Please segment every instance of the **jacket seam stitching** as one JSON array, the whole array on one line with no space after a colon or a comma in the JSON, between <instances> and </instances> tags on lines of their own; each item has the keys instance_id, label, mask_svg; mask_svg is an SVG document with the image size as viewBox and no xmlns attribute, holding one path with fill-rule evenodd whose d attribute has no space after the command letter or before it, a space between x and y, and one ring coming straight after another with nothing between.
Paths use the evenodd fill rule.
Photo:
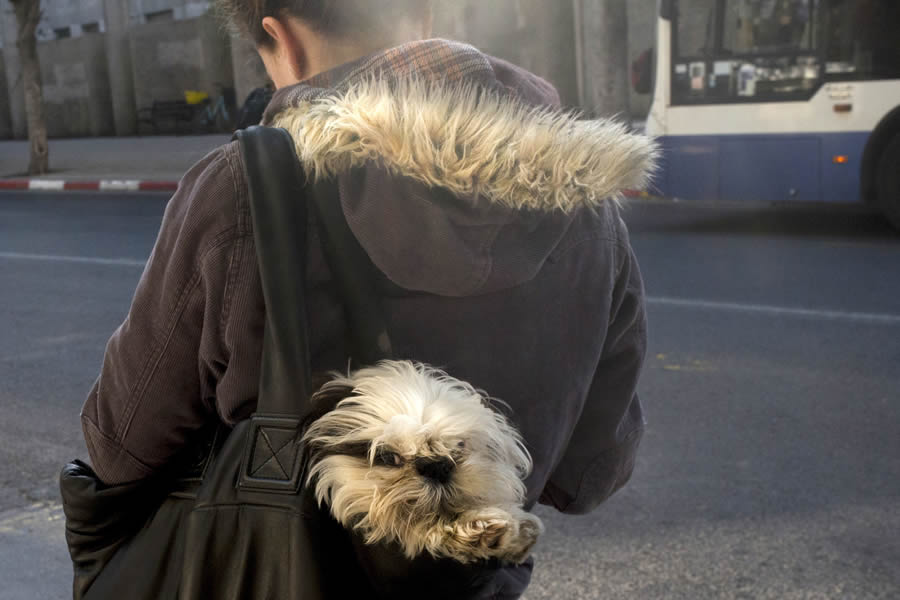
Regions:
<instances>
[{"instance_id":1,"label":"jacket seam stitching","mask_svg":"<svg viewBox=\"0 0 900 600\"><path fill-rule=\"evenodd\" d=\"M129 396L129 400L121 422L116 430L114 439L122 441L126 437L138 405L143 401L143 395L150 380L157 369L162 358L170 344L173 335L188 303L201 280L202 266L209 254L233 240L229 235L233 233L236 227L232 227L217 235L209 244L207 248L202 254L190 278L184 285L178 297L173 311L165 329L165 339L161 342L157 343L145 364Z\"/></svg>"},{"instance_id":2,"label":"jacket seam stitching","mask_svg":"<svg viewBox=\"0 0 900 600\"><path fill-rule=\"evenodd\" d=\"M199 283L200 277L200 272L197 268L182 289L170 318L166 324L164 340L157 343L145 364L129 398L128 404L122 420L115 434L115 440L122 440L126 437L138 405L140 404L147 385L155 372L170 343L175 330L188 303Z\"/></svg>"},{"instance_id":3,"label":"jacket seam stitching","mask_svg":"<svg viewBox=\"0 0 900 600\"><path fill-rule=\"evenodd\" d=\"M493 248L500 234L501 226L495 226L490 239L484 242L479 250L478 254L484 257L484 264L477 278L477 283L473 284L466 293L471 294L480 289L489 281L494 269L494 265Z\"/></svg>"},{"instance_id":4,"label":"jacket seam stitching","mask_svg":"<svg viewBox=\"0 0 900 600\"><path fill-rule=\"evenodd\" d=\"M125 448L124 445L107 435L103 433L98 424L85 415L81 415L82 422L88 423L93 431L93 435L87 438L85 443L94 448L94 453L98 452L93 441L93 436L98 437L111 446L116 448L119 455L123 456L136 466L146 473L152 473L152 468L139 458Z\"/></svg>"},{"instance_id":5,"label":"jacket seam stitching","mask_svg":"<svg viewBox=\"0 0 900 600\"><path fill-rule=\"evenodd\" d=\"M233 301L232 297L240 269L243 263L243 247L247 228L246 217L242 210L242 196L239 189L238 181L239 171L235 163L235 157L238 153L226 152L225 157L232 175L231 179L234 197L234 207L236 218L236 226L238 234L232 252L229 269L223 292L223 307L219 325L223 340L225 335L225 329L229 320Z\"/></svg>"},{"instance_id":6,"label":"jacket seam stitching","mask_svg":"<svg viewBox=\"0 0 900 600\"><path fill-rule=\"evenodd\" d=\"M247 203L243 201L245 196L242 192L241 188L247 185L240 186L239 182L246 184L244 172L235 165L235 160L236 153L225 152L226 160L232 175L231 179L235 201L235 207L238 231L243 235L252 233L252 216L247 215L249 207Z\"/></svg>"},{"instance_id":7,"label":"jacket seam stitching","mask_svg":"<svg viewBox=\"0 0 900 600\"><path fill-rule=\"evenodd\" d=\"M230 315L233 304L233 298L244 262L244 245L246 241L246 235L237 235L234 240L228 272L223 292L223 305L220 318L219 326L223 336L228 323L230 319Z\"/></svg>"}]
</instances>

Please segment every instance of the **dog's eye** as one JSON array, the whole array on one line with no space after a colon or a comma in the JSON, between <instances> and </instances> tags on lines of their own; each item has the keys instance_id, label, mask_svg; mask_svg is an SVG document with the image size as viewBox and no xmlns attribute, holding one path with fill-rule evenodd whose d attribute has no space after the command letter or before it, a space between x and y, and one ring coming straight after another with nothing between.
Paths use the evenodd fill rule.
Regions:
<instances>
[{"instance_id":1,"label":"dog's eye","mask_svg":"<svg viewBox=\"0 0 900 600\"><path fill-rule=\"evenodd\" d=\"M463 449L467 446L466 445L465 441L459 441L457 445L457 446L459 449Z\"/></svg>"},{"instance_id":2,"label":"dog's eye","mask_svg":"<svg viewBox=\"0 0 900 600\"><path fill-rule=\"evenodd\" d=\"M400 467L403 463L403 459L399 454L385 450L380 449L376 456L376 464L383 466Z\"/></svg>"}]
</instances>

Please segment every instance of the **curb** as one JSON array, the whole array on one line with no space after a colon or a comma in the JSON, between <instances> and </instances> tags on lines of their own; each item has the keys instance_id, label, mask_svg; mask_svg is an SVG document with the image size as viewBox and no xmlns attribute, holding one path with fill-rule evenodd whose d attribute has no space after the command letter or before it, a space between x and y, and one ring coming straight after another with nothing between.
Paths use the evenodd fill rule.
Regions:
<instances>
[{"instance_id":1,"label":"curb","mask_svg":"<svg viewBox=\"0 0 900 600\"><path fill-rule=\"evenodd\" d=\"M0 190L35 191L135 191L154 192L175 192L178 187L178 182L172 181L116 180L98 180L94 181L82 180L22 179L0 180ZM645 191L633 190L624 190L623 195L628 198L655 198L655 196Z\"/></svg>"},{"instance_id":2,"label":"curb","mask_svg":"<svg viewBox=\"0 0 900 600\"><path fill-rule=\"evenodd\" d=\"M98 180L94 181L80 180L24 179L15 179L13 180L0 180L0 190L35 191L105 191L112 192L133 191L156 192L174 192L178 187L178 182L164 181L120 180Z\"/></svg>"}]
</instances>

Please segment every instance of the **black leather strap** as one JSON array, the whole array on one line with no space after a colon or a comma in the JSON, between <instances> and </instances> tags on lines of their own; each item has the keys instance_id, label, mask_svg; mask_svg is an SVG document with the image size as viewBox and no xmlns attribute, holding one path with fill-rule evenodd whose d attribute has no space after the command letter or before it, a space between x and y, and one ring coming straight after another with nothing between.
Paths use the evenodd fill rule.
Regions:
<instances>
[{"instance_id":1,"label":"black leather strap","mask_svg":"<svg viewBox=\"0 0 900 600\"><path fill-rule=\"evenodd\" d=\"M300 418L307 408L307 401L311 392L311 379L305 292L307 245L307 208L305 175L296 155L292 138L286 130L264 127L252 127L235 134L240 143L249 187L254 236L266 308L266 320L257 413L261 415L294 418Z\"/></svg>"}]
</instances>

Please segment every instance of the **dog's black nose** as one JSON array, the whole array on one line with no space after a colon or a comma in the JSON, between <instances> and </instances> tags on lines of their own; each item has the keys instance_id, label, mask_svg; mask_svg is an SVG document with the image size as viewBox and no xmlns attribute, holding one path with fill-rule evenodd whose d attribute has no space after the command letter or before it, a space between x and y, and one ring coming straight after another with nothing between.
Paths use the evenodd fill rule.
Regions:
<instances>
[{"instance_id":1,"label":"dog's black nose","mask_svg":"<svg viewBox=\"0 0 900 600\"><path fill-rule=\"evenodd\" d=\"M455 466L452 460L448 458L431 458L421 457L415 459L415 467L418 473L424 477L431 479L439 483L444 484L448 482Z\"/></svg>"}]
</instances>

